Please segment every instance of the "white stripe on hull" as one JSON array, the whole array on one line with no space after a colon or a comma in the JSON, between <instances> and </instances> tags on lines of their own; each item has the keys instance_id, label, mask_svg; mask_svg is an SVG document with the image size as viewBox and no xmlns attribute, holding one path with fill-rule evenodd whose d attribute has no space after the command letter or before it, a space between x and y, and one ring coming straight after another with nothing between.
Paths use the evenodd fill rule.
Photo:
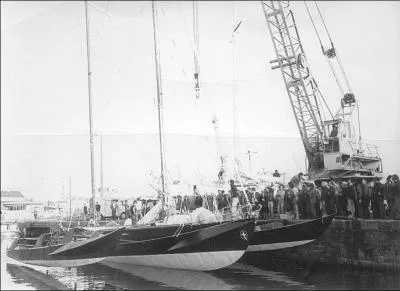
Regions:
<instances>
[{"instance_id":1,"label":"white stripe on hull","mask_svg":"<svg viewBox=\"0 0 400 291\"><path fill-rule=\"evenodd\" d=\"M258 245L249 245L246 251L248 252L263 251L277 250L280 249L289 248L305 244L312 242L314 239L311 240L295 241L279 243L264 244Z\"/></svg>"},{"instance_id":2,"label":"white stripe on hull","mask_svg":"<svg viewBox=\"0 0 400 291\"><path fill-rule=\"evenodd\" d=\"M125 265L136 265L167 268L203 271L214 270L226 267L234 263L241 258L245 251L246 250L237 250L235 251L200 252L194 253L170 254L150 255L126 256L106 257L101 263L120 263Z\"/></svg>"},{"instance_id":3,"label":"white stripe on hull","mask_svg":"<svg viewBox=\"0 0 400 291\"><path fill-rule=\"evenodd\" d=\"M27 264L40 266L53 267L75 267L85 265L87 265L99 262L105 258L89 258L87 259L66 260L32 260L22 261L22 263Z\"/></svg>"}]
</instances>

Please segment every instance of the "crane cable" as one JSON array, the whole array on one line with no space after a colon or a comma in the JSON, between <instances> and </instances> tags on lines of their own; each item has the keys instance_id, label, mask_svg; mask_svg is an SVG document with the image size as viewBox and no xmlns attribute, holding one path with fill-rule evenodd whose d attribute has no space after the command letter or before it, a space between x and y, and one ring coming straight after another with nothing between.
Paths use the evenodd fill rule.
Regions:
<instances>
[{"instance_id":1,"label":"crane cable","mask_svg":"<svg viewBox=\"0 0 400 291\"><path fill-rule=\"evenodd\" d=\"M342 86L337 76L333 66L329 58L325 52L324 45L323 47L322 41L315 24L312 16L307 5L306 1L303 1L307 11L309 17L313 26L315 32L319 41L322 51L324 55L325 56L331 71L334 76L335 79L342 96L344 96L344 91ZM330 41L331 39L329 33L328 34ZM331 42L333 48L333 44L331 40Z\"/></svg>"},{"instance_id":2,"label":"crane cable","mask_svg":"<svg viewBox=\"0 0 400 291\"><path fill-rule=\"evenodd\" d=\"M341 61L337 50L333 43L332 39L329 32L323 17L318 5L316 1L314 1L314 3L316 7L330 42L335 54L334 56L336 57L339 67L342 73L349 91L354 96L353 92L350 85L349 81L345 72ZM309 17L313 25L315 31L320 42L321 48L323 49L323 47L320 36L319 35L315 26L314 22L307 5L305 0L304 2L309 16ZM344 95L343 90L339 84L337 77L331 62L327 59L330 58L325 54L324 49L323 51L330 66L331 70L335 77L337 83L342 94L343 97ZM360 120L359 107L359 103L357 100L358 120L359 136L359 140L361 143L361 127Z\"/></svg>"},{"instance_id":3,"label":"crane cable","mask_svg":"<svg viewBox=\"0 0 400 291\"><path fill-rule=\"evenodd\" d=\"M352 91L347 77L344 70L338 54L337 48L335 47L334 46L332 39L329 33L328 29L326 25L323 17L321 13L318 5L316 1L314 1L316 7L323 24L328 37L331 43L332 47L333 49L334 47L336 57L340 68L341 70L347 85L350 92L351 94L352 92Z\"/></svg>"},{"instance_id":4,"label":"crane cable","mask_svg":"<svg viewBox=\"0 0 400 291\"><path fill-rule=\"evenodd\" d=\"M194 49L194 71L195 91L195 95L198 100L200 96L200 82L199 78L200 70L198 57L199 51L199 24L198 17L199 19L198 10L198 2L199 1L195 0L193 2L193 24L194 44L195 48Z\"/></svg>"},{"instance_id":5,"label":"crane cable","mask_svg":"<svg viewBox=\"0 0 400 291\"><path fill-rule=\"evenodd\" d=\"M199 37L197 33L197 41L196 38L196 33L193 34L189 32L187 22L183 8L181 4L179 6L183 21L184 22L185 32L187 36L190 40L195 56L195 60L197 60L197 67L199 70L200 64L200 58L198 44ZM209 115L211 121L214 121L216 114L212 109L209 103L207 90L202 92L202 103ZM219 159L225 159L226 155L221 144L219 133L215 133L215 136L217 145L216 144L218 154L217 155ZM193 6L194 12L193 16L193 20L198 22L198 12L195 12L195 6ZM197 94L194 103L194 107L198 108L200 100L197 98ZM207 85L203 83L201 86L203 89L207 89ZM224 163L224 169L227 170L228 166ZM197 23L197 29L199 27ZM213 128L214 132L215 132L215 128ZM194 27L196 26L194 23ZM199 88L200 90L200 83ZM195 65L196 67L196 62Z\"/></svg>"}]
</instances>

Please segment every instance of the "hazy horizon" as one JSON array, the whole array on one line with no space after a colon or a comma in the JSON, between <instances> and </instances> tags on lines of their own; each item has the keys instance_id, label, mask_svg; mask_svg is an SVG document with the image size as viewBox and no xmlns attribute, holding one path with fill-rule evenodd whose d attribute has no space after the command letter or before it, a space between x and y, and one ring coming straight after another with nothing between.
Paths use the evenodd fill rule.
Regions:
<instances>
[{"instance_id":1,"label":"hazy horizon","mask_svg":"<svg viewBox=\"0 0 400 291\"><path fill-rule=\"evenodd\" d=\"M24 195L39 200L54 200L61 199L63 186L65 195L69 194L69 175L72 179L72 195L91 197L89 136L84 134L63 134L65 135L9 136L2 138L1 155L1 190L21 190ZM122 195L148 195L155 192L147 185L152 181L150 174L159 175L160 171L159 146L157 134L103 134L103 157L104 187L117 188ZM173 134L167 134L165 139L167 171L173 176L181 177L190 183L201 185L201 179L216 179L219 166L217 145L215 136L204 136ZM300 137L247 137L239 136L237 153L244 170L249 171L248 157L245 153L250 150L258 153L252 155L252 172L255 173L264 169L272 173L276 169L291 175L305 170L305 151ZM395 152L400 146L400 141L368 141L379 146L383 162L384 174L400 173L400 162L392 157L398 157ZM100 187L100 144L99 137L95 136L95 180L96 188ZM232 164L233 148L233 137L220 137L220 143L223 150L228 156L230 165Z\"/></svg>"}]
</instances>

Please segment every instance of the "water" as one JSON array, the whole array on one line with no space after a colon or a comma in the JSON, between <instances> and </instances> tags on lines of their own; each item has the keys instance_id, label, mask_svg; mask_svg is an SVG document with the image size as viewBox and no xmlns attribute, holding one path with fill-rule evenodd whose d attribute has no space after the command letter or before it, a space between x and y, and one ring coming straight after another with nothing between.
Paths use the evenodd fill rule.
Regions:
<instances>
[{"instance_id":1,"label":"water","mask_svg":"<svg viewBox=\"0 0 400 291\"><path fill-rule=\"evenodd\" d=\"M95 290L158 289L162 290L191 289L205 289L228 290L242 289L293 290L338 289L346 289L350 290L361 289L400 289L400 276L396 274L386 274L368 271L356 271L347 269L331 268L320 266L314 266L310 268L303 268L271 267L271 262L266 261L238 262L228 268L209 272L182 271L147 267L130 267L119 264L95 264L73 268L49 268L33 266L24 266L11 264L5 253L6 249L12 242L12 237L1 236L1 290L62 290L69 289L86 290L91 289Z\"/></svg>"}]
</instances>

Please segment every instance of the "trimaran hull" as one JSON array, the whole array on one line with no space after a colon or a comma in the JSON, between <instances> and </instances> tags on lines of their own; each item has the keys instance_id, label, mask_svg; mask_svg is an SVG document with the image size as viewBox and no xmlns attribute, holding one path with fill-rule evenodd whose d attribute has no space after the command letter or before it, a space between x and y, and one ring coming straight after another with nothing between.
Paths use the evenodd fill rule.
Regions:
<instances>
[{"instance_id":1,"label":"trimaran hull","mask_svg":"<svg viewBox=\"0 0 400 291\"><path fill-rule=\"evenodd\" d=\"M95 237L78 242L72 242L57 245L31 248L12 248L6 253L10 258L21 263L49 267L75 267L104 261L122 263L126 265L132 265L203 271L223 268L236 262L245 253L254 231L254 219L219 223L192 225L178 225L158 226L136 227L104 230L104 234L99 237Z\"/></svg>"}]
</instances>

